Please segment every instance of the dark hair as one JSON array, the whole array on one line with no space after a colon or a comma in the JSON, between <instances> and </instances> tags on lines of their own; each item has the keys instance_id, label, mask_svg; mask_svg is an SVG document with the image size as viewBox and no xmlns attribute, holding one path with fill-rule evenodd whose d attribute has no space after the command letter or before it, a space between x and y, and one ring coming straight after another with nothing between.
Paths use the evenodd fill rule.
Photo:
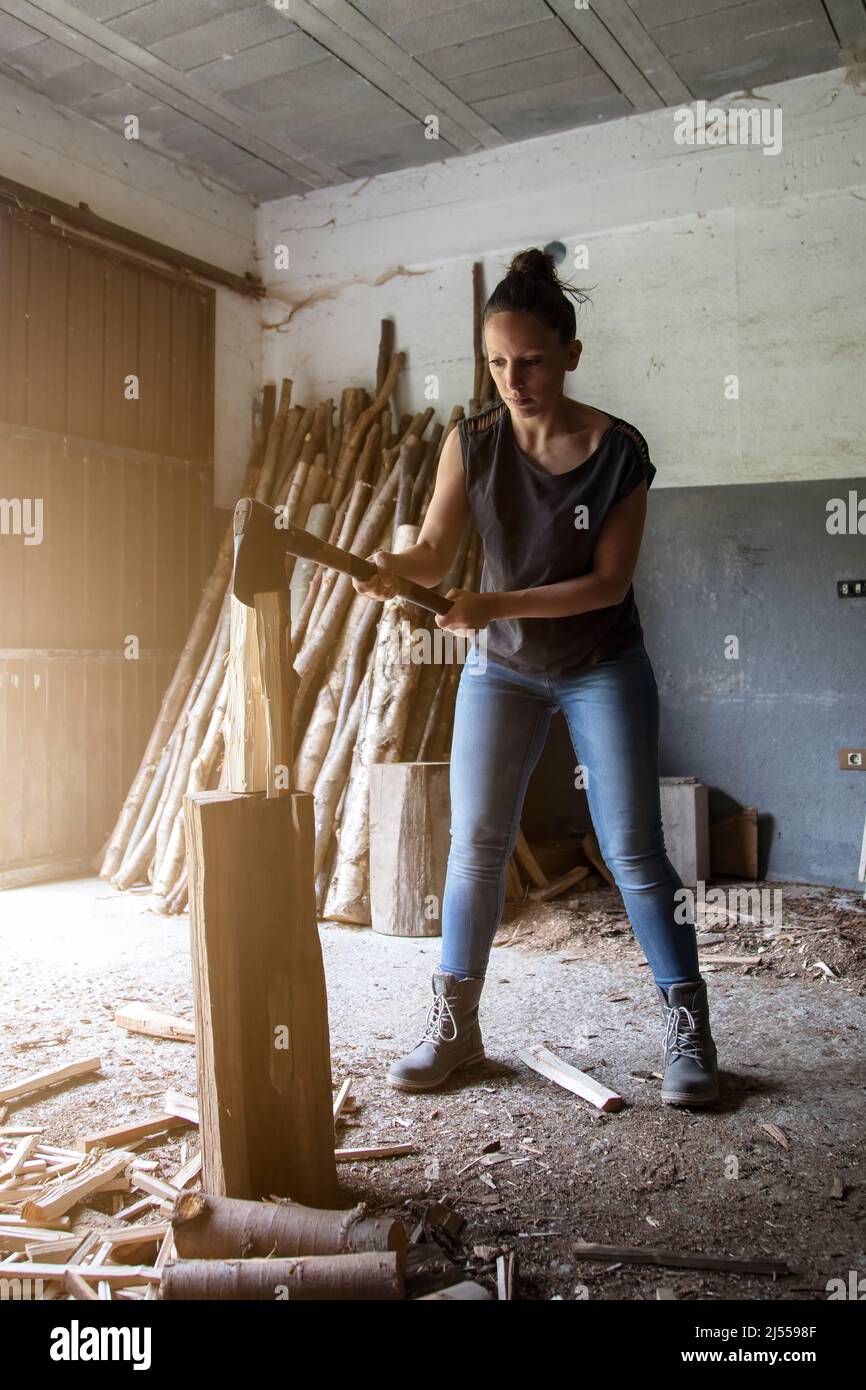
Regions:
<instances>
[{"instance_id":1,"label":"dark hair","mask_svg":"<svg viewBox=\"0 0 866 1390\"><path fill-rule=\"evenodd\" d=\"M555 330L563 343L570 343L576 337L576 317L574 307L566 297L566 292L583 304L590 298L586 293L559 278L553 255L538 248L531 248L516 254L511 261L506 276L496 285L485 306L482 317L482 327L492 315L499 312L531 313L543 324Z\"/></svg>"}]
</instances>

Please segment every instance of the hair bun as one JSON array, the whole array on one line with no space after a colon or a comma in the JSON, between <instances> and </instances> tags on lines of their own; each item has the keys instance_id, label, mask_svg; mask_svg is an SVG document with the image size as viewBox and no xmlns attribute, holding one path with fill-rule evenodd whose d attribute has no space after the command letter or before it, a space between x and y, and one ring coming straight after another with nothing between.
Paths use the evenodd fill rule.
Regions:
<instances>
[{"instance_id":1,"label":"hair bun","mask_svg":"<svg viewBox=\"0 0 866 1390\"><path fill-rule=\"evenodd\" d=\"M559 285L559 281L554 260L551 254L538 248L531 248L516 254L509 264L509 274L520 274L532 279L539 280L555 286Z\"/></svg>"}]
</instances>

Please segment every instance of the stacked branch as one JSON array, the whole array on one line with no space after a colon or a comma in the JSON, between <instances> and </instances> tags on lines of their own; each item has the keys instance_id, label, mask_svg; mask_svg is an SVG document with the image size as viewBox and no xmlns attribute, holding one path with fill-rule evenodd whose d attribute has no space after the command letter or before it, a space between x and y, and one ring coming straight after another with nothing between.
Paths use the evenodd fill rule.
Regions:
<instances>
[{"instance_id":1,"label":"stacked branch","mask_svg":"<svg viewBox=\"0 0 866 1390\"><path fill-rule=\"evenodd\" d=\"M403 602L384 604L357 595L350 577L305 561L289 561L291 638L298 683L292 714L293 787L315 793L317 900L320 912L328 898L341 921L370 922L367 889L367 770L371 761L448 757L459 667L455 662L408 664L387 657L407 620L411 631L442 637L430 614ZM185 793L230 786L249 791L264 790L265 745L257 665L256 613L230 595L233 535L228 527L139 768L104 852L99 873L120 890L150 883L159 911L183 912L188 900L183 800ZM431 497L442 447L465 411L457 405L446 423L434 423L432 408L394 420L390 403L406 358L393 350L393 324L383 322L374 396L359 386L343 390L337 409L332 398L314 405L292 404L292 380L264 387L254 406L254 439L241 492L282 510L286 519L364 558L378 548L397 549L414 541ZM468 532L451 573L438 588L478 588L482 556L477 537Z\"/></svg>"}]
</instances>

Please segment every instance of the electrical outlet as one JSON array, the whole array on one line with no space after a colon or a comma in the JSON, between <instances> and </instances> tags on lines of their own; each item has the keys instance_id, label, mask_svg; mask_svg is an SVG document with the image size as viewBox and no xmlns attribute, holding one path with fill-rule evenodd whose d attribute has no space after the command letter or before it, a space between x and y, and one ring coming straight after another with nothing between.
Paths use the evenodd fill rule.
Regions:
<instances>
[{"instance_id":1,"label":"electrical outlet","mask_svg":"<svg viewBox=\"0 0 866 1390\"><path fill-rule=\"evenodd\" d=\"M866 579L837 580L837 595L844 598L853 597L866 597Z\"/></svg>"},{"instance_id":2,"label":"electrical outlet","mask_svg":"<svg viewBox=\"0 0 866 1390\"><path fill-rule=\"evenodd\" d=\"M866 748L848 748L839 750L839 765L841 770L849 770L866 771Z\"/></svg>"}]
</instances>

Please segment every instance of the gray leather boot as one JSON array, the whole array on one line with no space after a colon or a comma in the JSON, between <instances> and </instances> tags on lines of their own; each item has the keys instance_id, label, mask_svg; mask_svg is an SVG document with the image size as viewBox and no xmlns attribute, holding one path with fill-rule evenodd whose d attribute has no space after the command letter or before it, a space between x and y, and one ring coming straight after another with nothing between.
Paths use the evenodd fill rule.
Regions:
<instances>
[{"instance_id":1,"label":"gray leather boot","mask_svg":"<svg viewBox=\"0 0 866 1390\"><path fill-rule=\"evenodd\" d=\"M702 978L696 981L677 983L670 986L666 995L662 987L655 985L663 1005L666 1022L665 1039L665 1071L661 1089L661 1100L667 1104L697 1106L710 1105L719 1098L716 1046L711 1035L707 997L706 983Z\"/></svg>"},{"instance_id":2,"label":"gray leather boot","mask_svg":"<svg viewBox=\"0 0 866 1390\"><path fill-rule=\"evenodd\" d=\"M449 973L435 971L432 977L434 999L428 1011L426 1026L423 1037L411 1052L391 1064L386 1080L391 1086L404 1091L424 1091L436 1088L458 1067L483 1061L485 1056L478 1018L478 1004L484 984L484 977L462 979Z\"/></svg>"}]
</instances>

